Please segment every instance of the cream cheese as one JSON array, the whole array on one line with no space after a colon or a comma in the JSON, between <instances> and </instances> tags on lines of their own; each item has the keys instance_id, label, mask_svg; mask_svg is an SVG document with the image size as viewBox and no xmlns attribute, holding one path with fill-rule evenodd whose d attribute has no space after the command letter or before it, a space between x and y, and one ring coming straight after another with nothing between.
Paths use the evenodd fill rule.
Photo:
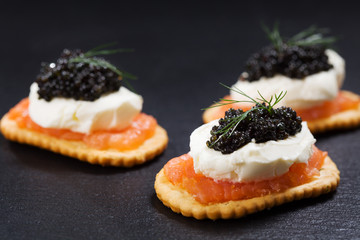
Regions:
<instances>
[{"instance_id":1,"label":"cream cheese","mask_svg":"<svg viewBox=\"0 0 360 240\"><path fill-rule=\"evenodd\" d=\"M201 173L206 176L218 180L225 180L235 182L258 180L279 176L287 172L293 163L307 163L313 152L312 146L316 141L308 128L306 122L302 122L302 130L294 136L291 136L284 140L270 141L263 143L256 143L253 141L230 154L223 154L219 151L216 151L207 147L206 142L210 137L210 130L219 120L215 120L207 124L205 124L194 130L190 137L190 150L189 154L193 157L195 173Z\"/></svg>"},{"instance_id":2,"label":"cream cheese","mask_svg":"<svg viewBox=\"0 0 360 240\"><path fill-rule=\"evenodd\" d=\"M258 91L262 94L265 99L268 99L275 94L279 94L280 91L287 91L286 95L279 105L295 108L308 108L319 104L326 100L330 100L336 97L339 90L342 86L345 74L345 63L343 58L332 50L328 49L324 52L328 57L328 62L334 66L333 68L327 71L324 71L308 76L301 80L297 79L297 80L292 79L283 75L278 74L271 78L261 77L259 80L251 82L239 80L233 87L241 90L253 98L259 97ZM240 100L248 100L247 98L231 90L230 94L233 99Z\"/></svg>"},{"instance_id":3,"label":"cream cheese","mask_svg":"<svg viewBox=\"0 0 360 240\"><path fill-rule=\"evenodd\" d=\"M43 99L39 99L38 90L39 89L37 84L33 83L30 88L29 101L29 113L32 120L43 128L53 128L68 129L73 131L87 134L93 131L107 129L123 129L130 125L132 120L142 109L143 100L141 96L134 93L122 86L117 92L109 93L94 101L83 101L65 98L57 97L48 102Z\"/></svg>"}]
</instances>

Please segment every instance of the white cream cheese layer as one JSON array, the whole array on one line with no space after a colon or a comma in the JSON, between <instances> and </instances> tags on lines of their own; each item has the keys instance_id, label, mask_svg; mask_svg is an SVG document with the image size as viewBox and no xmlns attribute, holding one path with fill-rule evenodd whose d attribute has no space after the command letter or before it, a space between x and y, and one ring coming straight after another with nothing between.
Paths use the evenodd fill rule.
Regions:
<instances>
[{"instance_id":1,"label":"white cream cheese layer","mask_svg":"<svg viewBox=\"0 0 360 240\"><path fill-rule=\"evenodd\" d=\"M55 128L68 129L73 131L87 134L93 131L107 129L122 129L127 127L135 116L141 111L143 102L142 97L130 91L124 87L120 87L118 91L105 95L94 101L83 101L57 97L48 102L43 99L39 99L38 90L39 89L37 84L33 83L30 88L30 92L29 99L30 103L29 108L29 113L32 120L43 128Z\"/></svg>"},{"instance_id":2,"label":"white cream cheese layer","mask_svg":"<svg viewBox=\"0 0 360 240\"><path fill-rule=\"evenodd\" d=\"M289 137L284 140L274 141L270 141L263 143L256 143L252 141L241 148L230 154L223 154L219 151L216 151L207 147L206 142L210 137L210 131L213 126L217 124L217 120L207 123L194 130L190 137L190 150L189 154L193 157L195 173L201 173L206 176L218 180L226 180L234 182L257 180L265 179L281 175L287 172L293 163L307 163L313 152L312 146L316 141L308 128L306 122L302 122L302 130L294 136Z\"/></svg>"},{"instance_id":3,"label":"white cream cheese layer","mask_svg":"<svg viewBox=\"0 0 360 240\"><path fill-rule=\"evenodd\" d=\"M295 108L308 108L319 104L326 100L330 100L336 97L339 90L342 86L345 74L345 64L344 59L332 50L328 49L324 52L328 57L328 62L333 65L332 69L313 74L300 80L298 79L292 79L283 75L278 74L271 78L261 77L259 80L251 82L239 80L233 87L241 90L253 98L259 97L258 91L263 95L265 99L268 99L275 94L279 94L280 91L287 91L286 95L279 105ZM248 100L247 98L231 90L230 94L233 99L240 100Z\"/></svg>"}]
</instances>

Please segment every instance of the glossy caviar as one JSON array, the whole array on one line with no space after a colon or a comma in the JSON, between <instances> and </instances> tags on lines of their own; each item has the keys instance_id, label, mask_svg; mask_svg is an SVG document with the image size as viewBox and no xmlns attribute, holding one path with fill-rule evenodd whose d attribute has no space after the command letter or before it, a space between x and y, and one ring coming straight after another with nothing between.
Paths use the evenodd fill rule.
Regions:
<instances>
[{"instance_id":1,"label":"glossy caviar","mask_svg":"<svg viewBox=\"0 0 360 240\"><path fill-rule=\"evenodd\" d=\"M237 150L254 139L256 143L262 143L271 140L281 140L285 139L289 136L292 136L301 131L302 126L301 123L302 121L295 111L288 107L282 107L268 111L267 109L261 108L258 103L257 105L247 112L246 117L240 121L235 126L228 130L223 134L224 130L230 126L235 120L241 118L244 114L243 110L239 109L236 110L232 108L225 112L225 117L220 119L219 120L219 125L214 126L211 131L211 137L206 143L208 147L225 154L229 154Z\"/></svg>"},{"instance_id":2,"label":"glossy caviar","mask_svg":"<svg viewBox=\"0 0 360 240\"><path fill-rule=\"evenodd\" d=\"M57 97L72 98L76 100L93 101L99 98L104 94L116 91L121 87L121 83L117 73L108 68L84 62L71 62L70 59L83 56L82 50L74 50L72 51L65 49L56 63L42 63L40 73L35 81L39 87L38 93L40 98L50 101L52 98ZM96 57L89 57L90 60L98 59L103 60L103 59Z\"/></svg>"},{"instance_id":3,"label":"glossy caviar","mask_svg":"<svg viewBox=\"0 0 360 240\"><path fill-rule=\"evenodd\" d=\"M287 46L286 44L282 44L281 49L277 50L274 46L269 46L262 49L258 52L252 55L246 62L245 70L248 75L246 79L249 81L254 81L258 80L262 77L272 77L276 74L281 74L294 79L301 79L305 77L322 71L326 71L334 67L328 63L328 58L325 52L325 48L317 45L309 46Z\"/></svg>"}]
</instances>

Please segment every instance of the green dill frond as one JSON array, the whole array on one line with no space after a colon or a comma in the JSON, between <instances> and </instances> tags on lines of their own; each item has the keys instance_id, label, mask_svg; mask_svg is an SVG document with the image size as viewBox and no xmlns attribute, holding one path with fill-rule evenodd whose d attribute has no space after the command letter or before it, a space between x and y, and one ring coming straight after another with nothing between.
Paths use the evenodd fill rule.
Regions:
<instances>
[{"instance_id":1,"label":"green dill frond","mask_svg":"<svg viewBox=\"0 0 360 240\"><path fill-rule=\"evenodd\" d=\"M273 27L273 30L270 30L266 25L262 23L262 27L264 31L267 35L267 36L271 42L274 46L276 50L281 51L282 49L283 44L283 40L280 34L279 29L279 23L277 22L276 21Z\"/></svg>"},{"instance_id":2,"label":"green dill frond","mask_svg":"<svg viewBox=\"0 0 360 240\"><path fill-rule=\"evenodd\" d=\"M226 136L230 137L233 133L242 120L244 120L250 112L260 109L264 109L268 111L270 115L274 114L274 106L280 102L286 95L288 91L282 91L278 94L271 96L269 100L265 99L258 90L259 97L255 99L251 97L245 93L241 90L235 87L230 87L222 83L219 84L224 87L241 95L249 99L250 100L238 100L224 99L220 99L221 102L218 102L204 110L213 108L235 103L242 103L244 102L249 103L253 103L256 105L250 109L239 116L235 117L223 128L215 134L221 134L219 137L211 146L213 146L222 138ZM229 131L231 133L228 135Z\"/></svg>"},{"instance_id":3,"label":"green dill frond","mask_svg":"<svg viewBox=\"0 0 360 240\"><path fill-rule=\"evenodd\" d=\"M262 24L262 27L267 36L277 51L282 51L283 45L292 46L308 46L319 45L327 47L337 41L338 38L330 36L328 37L323 36L329 32L329 29L318 28L314 25L298 33L292 37L287 39L280 35L279 26L278 22L275 22L274 26L271 31L266 25Z\"/></svg>"},{"instance_id":4,"label":"green dill frond","mask_svg":"<svg viewBox=\"0 0 360 240\"><path fill-rule=\"evenodd\" d=\"M124 49L105 49L105 48L116 45L117 44L116 42L112 42L95 47L77 57L74 57L69 60L69 63L84 63L105 68L107 68L116 73L119 77L119 79L123 80L127 86L130 90L134 91L134 89L131 85L126 79L136 80L138 78L137 77L130 73L120 70L115 66L109 62L101 58L97 58L97 56L104 55L109 55L117 53L129 52L133 52L135 50L126 48Z\"/></svg>"}]
</instances>

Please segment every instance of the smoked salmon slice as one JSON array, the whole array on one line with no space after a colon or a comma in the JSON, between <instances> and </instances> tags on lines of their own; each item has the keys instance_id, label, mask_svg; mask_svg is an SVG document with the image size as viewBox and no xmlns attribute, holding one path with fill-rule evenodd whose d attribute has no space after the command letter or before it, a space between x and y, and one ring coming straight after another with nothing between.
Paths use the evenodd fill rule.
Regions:
<instances>
[{"instance_id":1,"label":"smoked salmon slice","mask_svg":"<svg viewBox=\"0 0 360 240\"><path fill-rule=\"evenodd\" d=\"M107 149L115 149L121 151L136 149L145 141L154 135L157 124L156 119L146 114L142 113L139 114L135 117L130 126L125 129L117 131L115 130L107 131L107 130L92 132L94 133L86 134L80 133L65 129L47 128L43 128L31 120L28 110L29 104L29 99L25 98L9 111L9 118L17 123L20 128L24 128L43 133L60 139L82 141L89 146L93 148L102 150Z\"/></svg>"},{"instance_id":2,"label":"smoked salmon slice","mask_svg":"<svg viewBox=\"0 0 360 240\"><path fill-rule=\"evenodd\" d=\"M319 176L320 169L327 155L327 152L322 152L313 145L313 154L307 164L303 163L296 163L291 166L288 172L280 176L265 180L244 182L237 183L221 180L215 180L200 174L195 173L192 158L189 154L185 154L179 157L174 158L167 163L164 167L164 171L165 175L171 183L185 190L189 193L199 202L203 204L226 202L226 201L248 199L284 191L289 188L301 185L311 181L314 177Z\"/></svg>"},{"instance_id":3,"label":"smoked salmon slice","mask_svg":"<svg viewBox=\"0 0 360 240\"><path fill-rule=\"evenodd\" d=\"M347 96L342 92L340 90L336 98L330 101L325 101L321 104L310 108L306 108L300 109L301 108L294 109L297 113L302 119L304 121L311 121L329 117L337 113L353 109L357 109L360 103L360 99L352 99ZM213 120L218 119L224 117L225 112L230 108L239 109L239 108L245 111L249 110L252 106L247 104L237 103L233 103L235 104L230 104L217 107L217 111L214 111L212 118ZM226 99L231 99L230 95L223 98ZM219 103L224 103L223 101Z\"/></svg>"}]
</instances>

